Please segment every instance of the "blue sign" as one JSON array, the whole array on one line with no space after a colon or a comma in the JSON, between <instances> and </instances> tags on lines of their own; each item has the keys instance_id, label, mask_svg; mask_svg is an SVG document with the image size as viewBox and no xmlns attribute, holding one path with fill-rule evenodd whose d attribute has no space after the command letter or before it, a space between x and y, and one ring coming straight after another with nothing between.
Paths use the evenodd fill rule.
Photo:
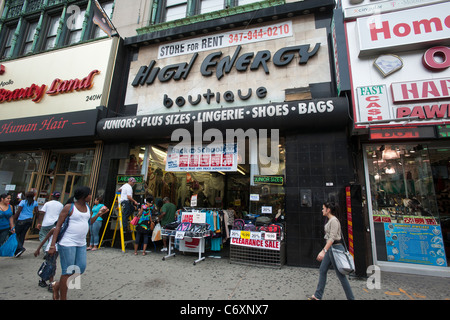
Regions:
<instances>
[{"instance_id":1,"label":"blue sign","mask_svg":"<svg viewBox=\"0 0 450 320\"><path fill-rule=\"evenodd\" d=\"M397 262L430 265L447 267L444 245L442 236L441 227L437 225L411 224L384 223L385 236L387 252L387 260L393 262Z\"/></svg>"}]
</instances>

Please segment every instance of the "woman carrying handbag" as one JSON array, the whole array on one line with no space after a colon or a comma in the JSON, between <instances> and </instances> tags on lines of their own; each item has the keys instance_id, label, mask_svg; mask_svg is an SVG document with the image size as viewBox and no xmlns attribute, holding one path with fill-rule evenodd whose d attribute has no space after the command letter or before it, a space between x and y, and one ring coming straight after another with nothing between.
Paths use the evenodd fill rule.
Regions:
<instances>
[{"instance_id":1,"label":"woman carrying handbag","mask_svg":"<svg viewBox=\"0 0 450 320\"><path fill-rule=\"evenodd\" d=\"M320 252L317 257L317 261L321 261L319 272L319 280L315 294L307 300L321 300L324 292L327 276L327 272L332 264L342 285L346 296L348 300L354 300L354 296L347 277L339 272L336 266L335 260L332 253L332 246L337 249L344 250L343 242L340 223L336 216L336 207L334 203L323 203L322 215L328 218L328 222L325 225L325 233L326 245Z\"/></svg>"}]
</instances>

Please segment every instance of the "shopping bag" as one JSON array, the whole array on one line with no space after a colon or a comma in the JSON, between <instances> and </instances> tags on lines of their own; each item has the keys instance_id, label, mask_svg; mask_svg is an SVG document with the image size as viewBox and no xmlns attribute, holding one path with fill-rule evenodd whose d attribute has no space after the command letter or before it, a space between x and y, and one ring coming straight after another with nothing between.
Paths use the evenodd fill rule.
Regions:
<instances>
[{"instance_id":1,"label":"shopping bag","mask_svg":"<svg viewBox=\"0 0 450 320\"><path fill-rule=\"evenodd\" d=\"M152 242L158 241L162 239L161 234L161 227L160 223L157 223L154 228L153 230L152 237Z\"/></svg>"},{"instance_id":2,"label":"shopping bag","mask_svg":"<svg viewBox=\"0 0 450 320\"><path fill-rule=\"evenodd\" d=\"M346 275L347 275L355 271L355 267L353 257L347 250L341 250L332 246L331 249L336 265L336 267L341 274Z\"/></svg>"},{"instance_id":3,"label":"shopping bag","mask_svg":"<svg viewBox=\"0 0 450 320\"><path fill-rule=\"evenodd\" d=\"M14 233L9 236L9 237L5 242L0 248L0 256L9 257L13 257L17 248L18 244L17 238L15 233Z\"/></svg>"},{"instance_id":4,"label":"shopping bag","mask_svg":"<svg viewBox=\"0 0 450 320\"><path fill-rule=\"evenodd\" d=\"M135 226L138 224L140 217L136 216L131 220L130 224L134 225Z\"/></svg>"}]
</instances>

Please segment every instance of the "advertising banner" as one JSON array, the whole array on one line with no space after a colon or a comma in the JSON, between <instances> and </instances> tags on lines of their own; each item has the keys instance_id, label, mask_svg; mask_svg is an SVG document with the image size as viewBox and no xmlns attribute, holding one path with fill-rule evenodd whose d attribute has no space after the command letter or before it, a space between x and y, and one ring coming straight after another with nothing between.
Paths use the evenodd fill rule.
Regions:
<instances>
[{"instance_id":1,"label":"advertising banner","mask_svg":"<svg viewBox=\"0 0 450 320\"><path fill-rule=\"evenodd\" d=\"M447 266L447 265L441 229L440 225L410 224L384 223L384 227L386 240L387 257L388 261L419 264L424 264L438 266Z\"/></svg>"},{"instance_id":2,"label":"advertising banner","mask_svg":"<svg viewBox=\"0 0 450 320\"><path fill-rule=\"evenodd\" d=\"M188 146L184 147L179 145L173 146L169 146L167 156L166 167L166 171L178 172L183 171L224 171L233 172L237 171L238 153L237 143L227 144L211 146L200 146L196 147Z\"/></svg>"}]
</instances>

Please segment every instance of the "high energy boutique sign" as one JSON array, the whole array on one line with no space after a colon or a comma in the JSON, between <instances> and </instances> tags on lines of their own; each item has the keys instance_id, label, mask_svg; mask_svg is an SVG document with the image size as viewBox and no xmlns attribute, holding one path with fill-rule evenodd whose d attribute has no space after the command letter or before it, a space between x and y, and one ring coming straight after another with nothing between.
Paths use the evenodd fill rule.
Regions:
<instances>
[{"instance_id":1,"label":"high energy boutique sign","mask_svg":"<svg viewBox=\"0 0 450 320\"><path fill-rule=\"evenodd\" d=\"M155 46L140 47L138 60L131 63L128 88L125 105L137 105L137 115L151 115L255 105L271 102L281 102L286 100L286 89L307 88L310 83L320 83L332 81L329 63L328 41L326 28L316 29L313 14L274 24L263 24L247 29L237 29L227 32L213 34Z\"/></svg>"}]
</instances>

